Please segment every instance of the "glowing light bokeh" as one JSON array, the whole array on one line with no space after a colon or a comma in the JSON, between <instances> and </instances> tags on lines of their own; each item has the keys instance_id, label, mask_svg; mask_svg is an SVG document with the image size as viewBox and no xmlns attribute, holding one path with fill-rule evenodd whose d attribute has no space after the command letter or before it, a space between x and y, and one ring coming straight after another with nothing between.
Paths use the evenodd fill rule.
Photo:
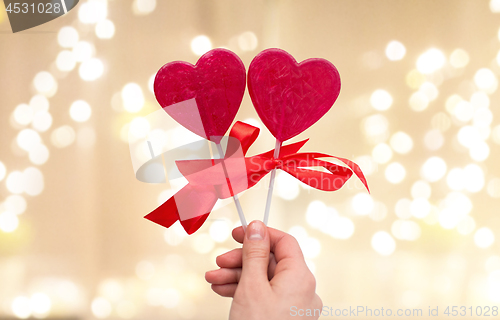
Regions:
<instances>
[{"instance_id":1,"label":"glowing light bokeh","mask_svg":"<svg viewBox=\"0 0 500 320\"><path fill-rule=\"evenodd\" d=\"M438 97L439 93L439 92L436 86L432 83L427 81L427 82L422 83L418 91L422 93L427 97L428 101L433 101Z\"/></svg>"},{"instance_id":2,"label":"glowing light bokeh","mask_svg":"<svg viewBox=\"0 0 500 320\"><path fill-rule=\"evenodd\" d=\"M373 141L380 142L384 142L385 139L387 139L388 133L389 122L387 118L380 114L376 114L368 117L364 119L363 124L363 129L366 136Z\"/></svg>"},{"instance_id":3,"label":"glowing light bokeh","mask_svg":"<svg viewBox=\"0 0 500 320\"><path fill-rule=\"evenodd\" d=\"M327 234L336 239L344 240L349 238L353 235L355 230L355 226L352 220L346 217L342 217L334 214L332 214L326 222L319 228L323 233Z\"/></svg>"},{"instance_id":4,"label":"glowing light bokeh","mask_svg":"<svg viewBox=\"0 0 500 320\"><path fill-rule=\"evenodd\" d=\"M46 96L39 94L35 94L30 100L29 105L33 110L34 113L48 111L50 105L48 100Z\"/></svg>"},{"instance_id":5,"label":"glowing light bokeh","mask_svg":"<svg viewBox=\"0 0 500 320\"><path fill-rule=\"evenodd\" d=\"M104 71L104 66L101 60L96 58L92 58L90 59L82 62L79 68L79 74L83 81L93 81L101 77Z\"/></svg>"},{"instance_id":6,"label":"glowing light bokeh","mask_svg":"<svg viewBox=\"0 0 500 320\"><path fill-rule=\"evenodd\" d=\"M151 13L156 9L157 1L155 0L134 0L133 5L133 12L138 15L146 15Z\"/></svg>"},{"instance_id":7,"label":"glowing light bokeh","mask_svg":"<svg viewBox=\"0 0 500 320\"><path fill-rule=\"evenodd\" d=\"M460 144L469 149L470 148L475 144L482 140L481 137L479 130L475 127L469 125L461 127L457 134L457 138Z\"/></svg>"},{"instance_id":8,"label":"glowing light bokeh","mask_svg":"<svg viewBox=\"0 0 500 320\"><path fill-rule=\"evenodd\" d=\"M413 68L406 76L406 84L412 89L418 89L422 83L426 81L426 76L421 73L417 70Z\"/></svg>"},{"instance_id":9,"label":"glowing light bokeh","mask_svg":"<svg viewBox=\"0 0 500 320\"><path fill-rule=\"evenodd\" d=\"M493 198L500 198L500 178L494 178L490 180L487 187L487 193ZM1 167L0 170L0 181L2 180L1 177Z\"/></svg>"},{"instance_id":10,"label":"glowing light bokeh","mask_svg":"<svg viewBox=\"0 0 500 320\"><path fill-rule=\"evenodd\" d=\"M43 318L47 316L51 310L52 304L51 300L47 294L38 292L40 293L36 293L31 296L30 301L31 308L33 315L37 318Z\"/></svg>"},{"instance_id":11,"label":"glowing light bokeh","mask_svg":"<svg viewBox=\"0 0 500 320\"><path fill-rule=\"evenodd\" d=\"M486 107L481 107L475 111L473 118L473 125L476 127L483 128L487 127L492 123L493 119L493 115L491 110Z\"/></svg>"},{"instance_id":12,"label":"glowing light bokeh","mask_svg":"<svg viewBox=\"0 0 500 320\"><path fill-rule=\"evenodd\" d=\"M375 146L372 151L372 157L374 161L380 164L382 164L386 163L391 160L391 159L393 155L392 149L385 143L380 143Z\"/></svg>"},{"instance_id":13,"label":"glowing light bokeh","mask_svg":"<svg viewBox=\"0 0 500 320\"><path fill-rule=\"evenodd\" d=\"M133 139L138 139L146 137L150 131L150 124L146 118L140 117L135 117L130 124L129 129L129 136L135 138Z\"/></svg>"},{"instance_id":14,"label":"glowing light bokeh","mask_svg":"<svg viewBox=\"0 0 500 320\"><path fill-rule=\"evenodd\" d=\"M226 220L215 220L210 226L209 232L210 236L215 242L220 243L221 243L227 240L230 236L232 230L231 228L231 224Z\"/></svg>"},{"instance_id":15,"label":"glowing light bokeh","mask_svg":"<svg viewBox=\"0 0 500 320\"><path fill-rule=\"evenodd\" d=\"M85 101L81 100L77 100L71 104L69 111L71 117L74 121L82 123L88 121L92 113L92 110L89 104Z\"/></svg>"},{"instance_id":16,"label":"glowing light bokeh","mask_svg":"<svg viewBox=\"0 0 500 320\"><path fill-rule=\"evenodd\" d=\"M427 199L425 198L416 198L411 202L410 207L410 211L412 215L416 218L421 219L426 217L431 211L431 205Z\"/></svg>"},{"instance_id":17,"label":"glowing light bokeh","mask_svg":"<svg viewBox=\"0 0 500 320\"><path fill-rule=\"evenodd\" d=\"M30 124L33 119L34 115L34 112L32 107L26 104L19 104L15 109L13 114L14 120L15 121L19 124L24 126Z\"/></svg>"},{"instance_id":18,"label":"glowing light bokeh","mask_svg":"<svg viewBox=\"0 0 500 320\"><path fill-rule=\"evenodd\" d=\"M14 194L21 194L24 190L24 180L23 173L19 171L13 171L8 174L6 181L6 186L9 192L10 192Z\"/></svg>"},{"instance_id":19,"label":"glowing light bokeh","mask_svg":"<svg viewBox=\"0 0 500 320\"><path fill-rule=\"evenodd\" d=\"M36 196L40 194L44 188L44 178L42 172L37 168L33 167L29 167L23 171L23 176L24 192L31 196Z\"/></svg>"},{"instance_id":20,"label":"glowing light bokeh","mask_svg":"<svg viewBox=\"0 0 500 320\"><path fill-rule=\"evenodd\" d=\"M111 303L106 299L102 297L97 297L92 300L91 307L92 314L97 318L99 319L103 319L109 317L111 314L113 309Z\"/></svg>"},{"instance_id":21,"label":"glowing light bokeh","mask_svg":"<svg viewBox=\"0 0 500 320\"><path fill-rule=\"evenodd\" d=\"M476 161L481 162L487 159L490 153L490 149L487 143L483 141L478 141L477 143L473 144L469 150L469 154L472 159Z\"/></svg>"},{"instance_id":22,"label":"glowing light bokeh","mask_svg":"<svg viewBox=\"0 0 500 320\"><path fill-rule=\"evenodd\" d=\"M91 59L95 52L95 50L94 46L90 43L86 41L79 41L73 48L72 50L73 58L76 62L82 62Z\"/></svg>"},{"instance_id":23,"label":"glowing light bokeh","mask_svg":"<svg viewBox=\"0 0 500 320\"><path fill-rule=\"evenodd\" d=\"M175 224L171 227L164 231L164 238L165 242L171 246L177 246L181 244L184 240L187 235L180 224Z\"/></svg>"},{"instance_id":24,"label":"glowing light bokeh","mask_svg":"<svg viewBox=\"0 0 500 320\"><path fill-rule=\"evenodd\" d=\"M492 131L492 137L493 141L497 144L500 144L500 124L496 126L495 126L493 130Z\"/></svg>"},{"instance_id":25,"label":"glowing light bokeh","mask_svg":"<svg viewBox=\"0 0 500 320\"><path fill-rule=\"evenodd\" d=\"M57 37L59 45L64 48L71 48L75 46L78 42L79 40L79 34L77 30L73 27L69 26L65 26L60 29Z\"/></svg>"},{"instance_id":26,"label":"glowing light bokeh","mask_svg":"<svg viewBox=\"0 0 500 320\"><path fill-rule=\"evenodd\" d=\"M457 217L463 218L463 217L471 212L473 207L473 204L470 198L465 194L461 192L449 192L442 203L446 209L447 208L453 209L454 213Z\"/></svg>"},{"instance_id":27,"label":"glowing light bokeh","mask_svg":"<svg viewBox=\"0 0 500 320\"><path fill-rule=\"evenodd\" d=\"M456 227L460 221L460 217L456 214L455 214L451 208L445 208L439 212L439 223L443 229L452 229Z\"/></svg>"},{"instance_id":28,"label":"glowing light bokeh","mask_svg":"<svg viewBox=\"0 0 500 320\"><path fill-rule=\"evenodd\" d=\"M420 55L418 59L416 64L417 70L423 74L430 74L434 72L443 67L444 63L445 63L446 59L444 55L440 49L432 48Z\"/></svg>"},{"instance_id":29,"label":"glowing light bokeh","mask_svg":"<svg viewBox=\"0 0 500 320\"><path fill-rule=\"evenodd\" d=\"M465 185L465 178L463 169L459 168L453 168L448 172L447 177L447 179L446 179L448 187L452 190L459 191L464 189Z\"/></svg>"},{"instance_id":30,"label":"glowing light bokeh","mask_svg":"<svg viewBox=\"0 0 500 320\"><path fill-rule=\"evenodd\" d=\"M417 112L423 111L423 110L427 109L427 108L429 104L429 99L426 94L420 91L417 91L412 94L409 99L409 104L411 109Z\"/></svg>"},{"instance_id":31,"label":"glowing light bokeh","mask_svg":"<svg viewBox=\"0 0 500 320\"><path fill-rule=\"evenodd\" d=\"M406 175L406 170L402 164L398 162L392 162L386 167L385 174L386 179L391 183L396 184L397 184L403 181Z\"/></svg>"},{"instance_id":32,"label":"glowing light bokeh","mask_svg":"<svg viewBox=\"0 0 500 320\"><path fill-rule=\"evenodd\" d=\"M486 93L482 91L477 91L472 94L470 99L470 103L475 107L476 111L480 111L478 109L484 108L488 108L490 105L490 99L487 93Z\"/></svg>"},{"instance_id":33,"label":"glowing light bokeh","mask_svg":"<svg viewBox=\"0 0 500 320\"><path fill-rule=\"evenodd\" d=\"M451 66L455 68L464 68L469 63L470 59L469 55L464 49L458 48L453 51L450 56L449 61Z\"/></svg>"},{"instance_id":34,"label":"glowing light bokeh","mask_svg":"<svg viewBox=\"0 0 500 320\"><path fill-rule=\"evenodd\" d=\"M476 245L480 248L487 248L491 246L495 241L495 238L494 234L491 229L490 229L486 227L482 227L475 232L474 237L474 241Z\"/></svg>"},{"instance_id":35,"label":"glowing light bokeh","mask_svg":"<svg viewBox=\"0 0 500 320\"><path fill-rule=\"evenodd\" d=\"M315 201L310 202L307 208L306 213L306 222L314 228L319 228L325 224L329 218L329 215L327 207L324 202L317 200L313 200Z\"/></svg>"},{"instance_id":36,"label":"glowing light bokeh","mask_svg":"<svg viewBox=\"0 0 500 320\"><path fill-rule=\"evenodd\" d=\"M443 135L440 130L434 129L427 132L424 137L424 144L428 150L437 150L441 148L444 144L445 140Z\"/></svg>"},{"instance_id":37,"label":"glowing light bokeh","mask_svg":"<svg viewBox=\"0 0 500 320\"><path fill-rule=\"evenodd\" d=\"M5 165L0 160L0 181L2 181L5 177L7 171Z\"/></svg>"},{"instance_id":38,"label":"glowing light bokeh","mask_svg":"<svg viewBox=\"0 0 500 320\"><path fill-rule=\"evenodd\" d=\"M39 93L46 94L50 93L57 85L56 81L52 74L46 71L42 71L37 74L34 78L33 83L35 87L35 88Z\"/></svg>"},{"instance_id":39,"label":"glowing light bokeh","mask_svg":"<svg viewBox=\"0 0 500 320\"><path fill-rule=\"evenodd\" d=\"M238 45L241 50L246 51L252 51L256 49L258 45L258 39L254 32L249 31L243 33L238 36Z\"/></svg>"},{"instance_id":40,"label":"glowing light bokeh","mask_svg":"<svg viewBox=\"0 0 500 320\"><path fill-rule=\"evenodd\" d=\"M466 122L470 121L473 118L474 114L474 107L470 102L464 101L459 101L455 106L453 110L453 114L458 121Z\"/></svg>"},{"instance_id":41,"label":"glowing light bokeh","mask_svg":"<svg viewBox=\"0 0 500 320\"><path fill-rule=\"evenodd\" d=\"M369 194L365 193L357 193L352 199L351 204L353 209L357 214L362 215L368 215L374 208L374 203L373 199Z\"/></svg>"},{"instance_id":42,"label":"glowing light bokeh","mask_svg":"<svg viewBox=\"0 0 500 320\"><path fill-rule=\"evenodd\" d=\"M499 13L500 11L500 0L490 0L489 3L490 10L494 13Z\"/></svg>"},{"instance_id":43,"label":"glowing light bokeh","mask_svg":"<svg viewBox=\"0 0 500 320\"><path fill-rule=\"evenodd\" d=\"M97 37L101 39L110 39L114 36L115 32L115 26L113 22L107 19L106 19L97 23L95 27L95 32Z\"/></svg>"},{"instance_id":44,"label":"glowing light bokeh","mask_svg":"<svg viewBox=\"0 0 500 320\"><path fill-rule=\"evenodd\" d=\"M108 13L107 6L107 2L100 0L88 0L88 1L81 3L78 10L78 17L81 22L85 24L94 24L103 20L106 19Z\"/></svg>"},{"instance_id":45,"label":"glowing light bokeh","mask_svg":"<svg viewBox=\"0 0 500 320\"><path fill-rule=\"evenodd\" d=\"M375 110L382 111L388 110L391 106L393 102L393 99L390 93L385 90L381 89L376 89L372 94L370 98L370 102L372 106Z\"/></svg>"},{"instance_id":46,"label":"glowing light bokeh","mask_svg":"<svg viewBox=\"0 0 500 320\"><path fill-rule=\"evenodd\" d=\"M385 53L388 59L392 61L397 61L403 59L406 53L406 48L401 42L394 40L388 43L385 50Z\"/></svg>"},{"instance_id":47,"label":"glowing light bokeh","mask_svg":"<svg viewBox=\"0 0 500 320\"><path fill-rule=\"evenodd\" d=\"M490 91L496 89L497 84L498 86L498 81L494 73L490 69L486 68L481 68L475 73L474 78L474 82L479 89L484 90Z\"/></svg>"},{"instance_id":48,"label":"glowing light bokeh","mask_svg":"<svg viewBox=\"0 0 500 320\"><path fill-rule=\"evenodd\" d=\"M36 146L41 143L42 140L39 134L39 133L32 129L22 129L18 134L16 138L17 143L20 148L24 150L29 152L30 150Z\"/></svg>"},{"instance_id":49,"label":"glowing light bokeh","mask_svg":"<svg viewBox=\"0 0 500 320\"><path fill-rule=\"evenodd\" d=\"M300 193L299 181L288 173L281 171L279 171L276 177L276 195L285 200L292 200L298 197Z\"/></svg>"},{"instance_id":50,"label":"glowing light bokeh","mask_svg":"<svg viewBox=\"0 0 500 320\"><path fill-rule=\"evenodd\" d=\"M457 94L452 94L452 95L448 97L445 103L445 107L448 113L453 114L454 114L454 110L456 106L459 102L464 101L464 99L460 96Z\"/></svg>"},{"instance_id":51,"label":"glowing light bokeh","mask_svg":"<svg viewBox=\"0 0 500 320\"><path fill-rule=\"evenodd\" d=\"M33 128L40 132L44 132L48 130L51 126L53 122L53 120L52 116L49 112L45 111L39 111L34 114L34 117L32 123Z\"/></svg>"},{"instance_id":52,"label":"glowing light bokeh","mask_svg":"<svg viewBox=\"0 0 500 320\"><path fill-rule=\"evenodd\" d=\"M406 154L410 152L412 150L413 146L413 140L407 133L400 131L393 134L390 139L390 144L393 150L398 153L401 154Z\"/></svg>"},{"instance_id":53,"label":"glowing light bokeh","mask_svg":"<svg viewBox=\"0 0 500 320\"><path fill-rule=\"evenodd\" d=\"M24 197L19 195L10 195L5 199L4 206L6 211L11 212L18 215L24 213L27 207L27 203Z\"/></svg>"},{"instance_id":54,"label":"glowing light bokeh","mask_svg":"<svg viewBox=\"0 0 500 320\"><path fill-rule=\"evenodd\" d=\"M435 182L440 180L446 174L447 168L446 162L442 158L434 156L426 160L421 169L421 176L426 180L430 182Z\"/></svg>"},{"instance_id":55,"label":"glowing light bokeh","mask_svg":"<svg viewBox=\"0 0 500 320\"><path fill-rule=\"evenodd\" d=\"M7 212L1 212L0 215L0 230L6 233L10 233L15 231L18 228L19 222L17 215L14 213L6 211Z\"/></svg>"},{"instance_id":56,"label":"glowing light bokeh","mask_svg":"<svg viewBox=\"0 0 500 320\"><path fill-rule=\"evenodd\" d=\"M137 113L143 108L145 101L142 89L138 84L134 83L127 83L123 88L121 92L122 102L123 100L123 106L126 111L132 113Z\"/></svg>"},{"instance_id":57,"label":"glowing light bokeh","mask_svg":"<svg viewBox=\"0 0 500 320\"><path fill-rule=\"evenodd\" d=\"M482 190L485 184L485 178L483 169L479 165L475 164L468 164L464 169L465 185L465 189L470 192L476 193Z\"/></svg>"},{"instance_id":58,"label":"glowing light bokeh","mask_svg":"<svg viewBox=\"0 0 500 320\"><path fill-rule=\"evenodd\" d=\"M204 35L199 35L194 38L191 42L191 49L193 53L199 56L200 56L212 49L212 44L211 39Z\"/></svg>"},{"instance_id":59,"label":"glowing light bokeh","mask_svg":"<svg viewBox=\"0 0 500 320\"><path fill-rule=\"evenodd\" d=\"M76 61L73 52L72 52L68 50L62 50L58 55L56 59L56 64L57 68L61 71L70 71L74 69L76 65Z\"/></svg>"},{"instance_id":60,"label":"glowing light bokeh","mask_svg":"<svg viewBox=\"0 0 500 320\"><path fill-rule=\"evenodd\" d=\"M371 240L371 244L374 250L378 253L384 256L388 256L390 255L395 251L396 247L396 243L390 234L385 231L378 231L373 235Z\"/></svg>"},{"instance_id":61,"label":"glowing light bokeh","mask_svg":"<svg viewBox=\"0 0 500 320\"><path fill-rule=\"evenodd\" d=\"M17 296L13 301L11 305L11 309L13 313L17 318L24 319L29 318L31 315L31 309L30 302L29 298L28 298L24 296Z\"/></svg>"},{"instance_id":62,"label":"glowing light bokeh","mask_svg":"<svg viewBox=\"0 0 500 320\"><path fill-rule=\"evenodd\" d=\"M72 144L75 140L75 132L73 128L67 125L66 125L59 127L52 132L51 137L51 141L54 146L58 148L63 148L68 146Z\"/></svg>"},{"instance_id":63,"label":"glowing light bokeh","mask_svg":"<svg viewBox=\"0 0 500 320\"><path fill-rule=\"evenodd\" d=\"M41 165L47 162L48 159L50 155L49 149L44 145L43 144L39 144L29 150L29 158L32 163L37 165Z\"/></svg>"},{"instance_id":64,"label":"glowing light bokeh","mask_svg":"<svg viewBox=\"0 0 500 320\"><path fill-rule=\"evenodd\" d=\"M174 308L178 305L180 301L180 297L179 293L176 289L170 288L166 289L162 294L163 299L162 304L165 308L170 309Z\"/></svg>"},{"instance_id":65,"label":"glowing light bokeh","mask_svg":"<svg viewBox=\"0 0 500 320\"><path fill-rule=\"evenodd\" d=\"M300 246L305 258L307 259L311 259L315 258L320 254L321 250L321 243L315 238L310 237L306 237L306 238L300 240L299 243Z\"/></svg>"}]
</instances>

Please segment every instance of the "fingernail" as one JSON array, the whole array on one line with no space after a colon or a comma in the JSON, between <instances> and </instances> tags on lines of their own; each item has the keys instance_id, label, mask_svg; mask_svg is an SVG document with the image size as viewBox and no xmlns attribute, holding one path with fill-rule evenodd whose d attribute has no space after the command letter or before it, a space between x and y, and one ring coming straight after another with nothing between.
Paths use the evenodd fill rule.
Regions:
<instances>
[{"instance_id":1,"label":"fingernail","mask_svg":"<svg viewBox=\"0 0 500 320\"><path fill-rule=\"evenodd\" d=\"M264 238L265 234L265 227L262 222L258 221L254 221L248 226L246 234L248 239L251 240L261 240Z\"/></svg>"}]
</instances>

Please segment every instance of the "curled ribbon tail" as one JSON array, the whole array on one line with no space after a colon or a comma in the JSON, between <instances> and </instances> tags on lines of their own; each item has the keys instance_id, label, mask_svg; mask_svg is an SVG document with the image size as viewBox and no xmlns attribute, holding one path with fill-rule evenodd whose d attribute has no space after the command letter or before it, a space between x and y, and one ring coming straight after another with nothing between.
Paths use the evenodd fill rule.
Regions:
<instances>
[{"instance_id":1,"label":"curled ribbon tail","mask_svg":"<svg viewBox=\"0 0 500 320\"><path fill-rule=\"evenodd\" d=\"M184 229L188 234L192 234L202 226L218 199L215 190L212 186L197 186L188 184L173 196L149 214L145 216L146 219L168 228L174 223L179 220Z\"/></svg>"},{"instance_id":2,"label":"curled ribbon tail","mask_svg":"<svg viewBox=\"0 0 500 320\"><path fill-rule=\"evenodd\" d=\"M370 189L369 189L367 181L360 167L355 163L347 159L338 157L333 157L345 163L356 175L367 189L368 193L370 193Z\"/></svg>"},{"instance_id":3,"label":"curled ribbon tail","mask_svg":"<svg viewBox=\"0 0 500 320\"><path fill-rule=\"evenodd\" d=\"M296 158L288 158L290 159L285 160L282 169L304 183L314 188L325 191L335 191L341 188L349 179L352 175L352 171L348 168L324 161L311 158L306 159ZM318 171L302 167L318 167L319 165L329 171L327 172Z\"/></svg>"},{"instance_id":4,"label":"curled ribbon tail","mask_svg":"<svg viewBox=\"0 0 500 320\"><path fill-rule=\"evenodd\" d=\"M339 160L347 165L354 173L360 180L366 188L369 193L370 191L366 179L361 169L357 164L350 160L344 158L333 156L328 154L312 152L305 153L298 153L284 158L287 158L306 161L311 161L312 158L316 161L322 161L316 158L334 158ZM339 170L349 170L342 166L337 166L335 171L339 173ZM318 165L323 167L330 171L328 168L321 164ZM299 165L304 167L308 165ZM326 162L332 165L334 165L330 163Z\"/></svg>"}]
</instances>

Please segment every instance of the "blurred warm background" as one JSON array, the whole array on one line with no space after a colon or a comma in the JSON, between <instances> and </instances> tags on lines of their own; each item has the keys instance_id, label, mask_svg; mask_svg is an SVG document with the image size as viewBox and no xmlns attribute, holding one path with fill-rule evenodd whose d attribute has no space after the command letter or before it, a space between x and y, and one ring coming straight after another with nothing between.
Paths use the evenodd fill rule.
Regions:
<instances>
[{"instance_id":1,"label":"blurred warm background","mask_svg":"<svg viewBox=\"0 0 500 320\"><path fill-rule=\"evenodd\" d=\"M500 0L330 1L83 0L67 16L13 35L3 6L0 12L0 230L0 318L131 319L225 319L231 302L214 294L204 279L205 271L215 268L215 256L238 246L230 237L230 231L239 222L232 202L213 212L201 230L188 237L178 225L167 230L141 218L171 195L173 186L146 184L135 180L128 143L128 130L140 137L149 126L144 117L160 109L151 90L153 76L163 64L177 59L195 63L200 55L214 47L226 47L238 54L247 67L256 54L267 47L279 47L291 53L299 61L313 57L327 58L337 66L342 78L342 91L333 109L314 126L293 140L312 138L305 148L356 160L365 171L372 191L370 196L355 178L334 194L309 189L280 172L271 211L270 225L293 234L300 242L309 266L318 280L317 290L324 304L335 309L364 306L374 309L424 309L439 307L441 319L446 306L471 306L474 313L500 304L500 211L500 136L498 78L500 74ZM240 198L248 220L262 219L268 176L261 184ZM258 118L246 94L237 118L258 125ZM264 128L250 155L266 151L275 146L271 136ZM180 139L175 123L164 128L165 138Z\"/></svg>"}]
</instances>

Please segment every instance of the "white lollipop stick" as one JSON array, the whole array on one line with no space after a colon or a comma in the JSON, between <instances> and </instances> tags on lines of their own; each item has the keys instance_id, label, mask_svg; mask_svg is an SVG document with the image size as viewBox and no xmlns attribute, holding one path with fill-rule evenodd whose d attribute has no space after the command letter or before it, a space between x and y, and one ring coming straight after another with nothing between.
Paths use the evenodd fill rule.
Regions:
<instances>
[{"instance_id":1,"label":"white lollipop stick","mask_svg":"<svg viewBox=\"0 0 500 320\"><path fill-rule=\"evenodd\" d=\"M268 222L271 203L272 196L273 192L274 184L276 173L276 169L271 170L271 176L268 191L266 204L264 218L263 223L267 226ZM276 141L274 152L274 157L276 160L279 156L281 145L282 144L277 138Z\"/></svg>"},{"instance_id":2,"label":"white lollipop stick","mask_svg":"<svg viewBox=\"0 0 500 320\"><path fill-rule=\"evenodd\" d=\"M244 231L246 231L247 225L247 223L240 203L237 194L234 194L233 197L234 202L236 206L240 221L243 227ZM224 159L224 154L221 146L220 143L216 143L216 144L220 159ZM222 164L224 172L226 177L229 178L226 167L224 161L222 161ZM230 181L228 181L229 187L230 185Z\"/></svg>"}]
</instances>

